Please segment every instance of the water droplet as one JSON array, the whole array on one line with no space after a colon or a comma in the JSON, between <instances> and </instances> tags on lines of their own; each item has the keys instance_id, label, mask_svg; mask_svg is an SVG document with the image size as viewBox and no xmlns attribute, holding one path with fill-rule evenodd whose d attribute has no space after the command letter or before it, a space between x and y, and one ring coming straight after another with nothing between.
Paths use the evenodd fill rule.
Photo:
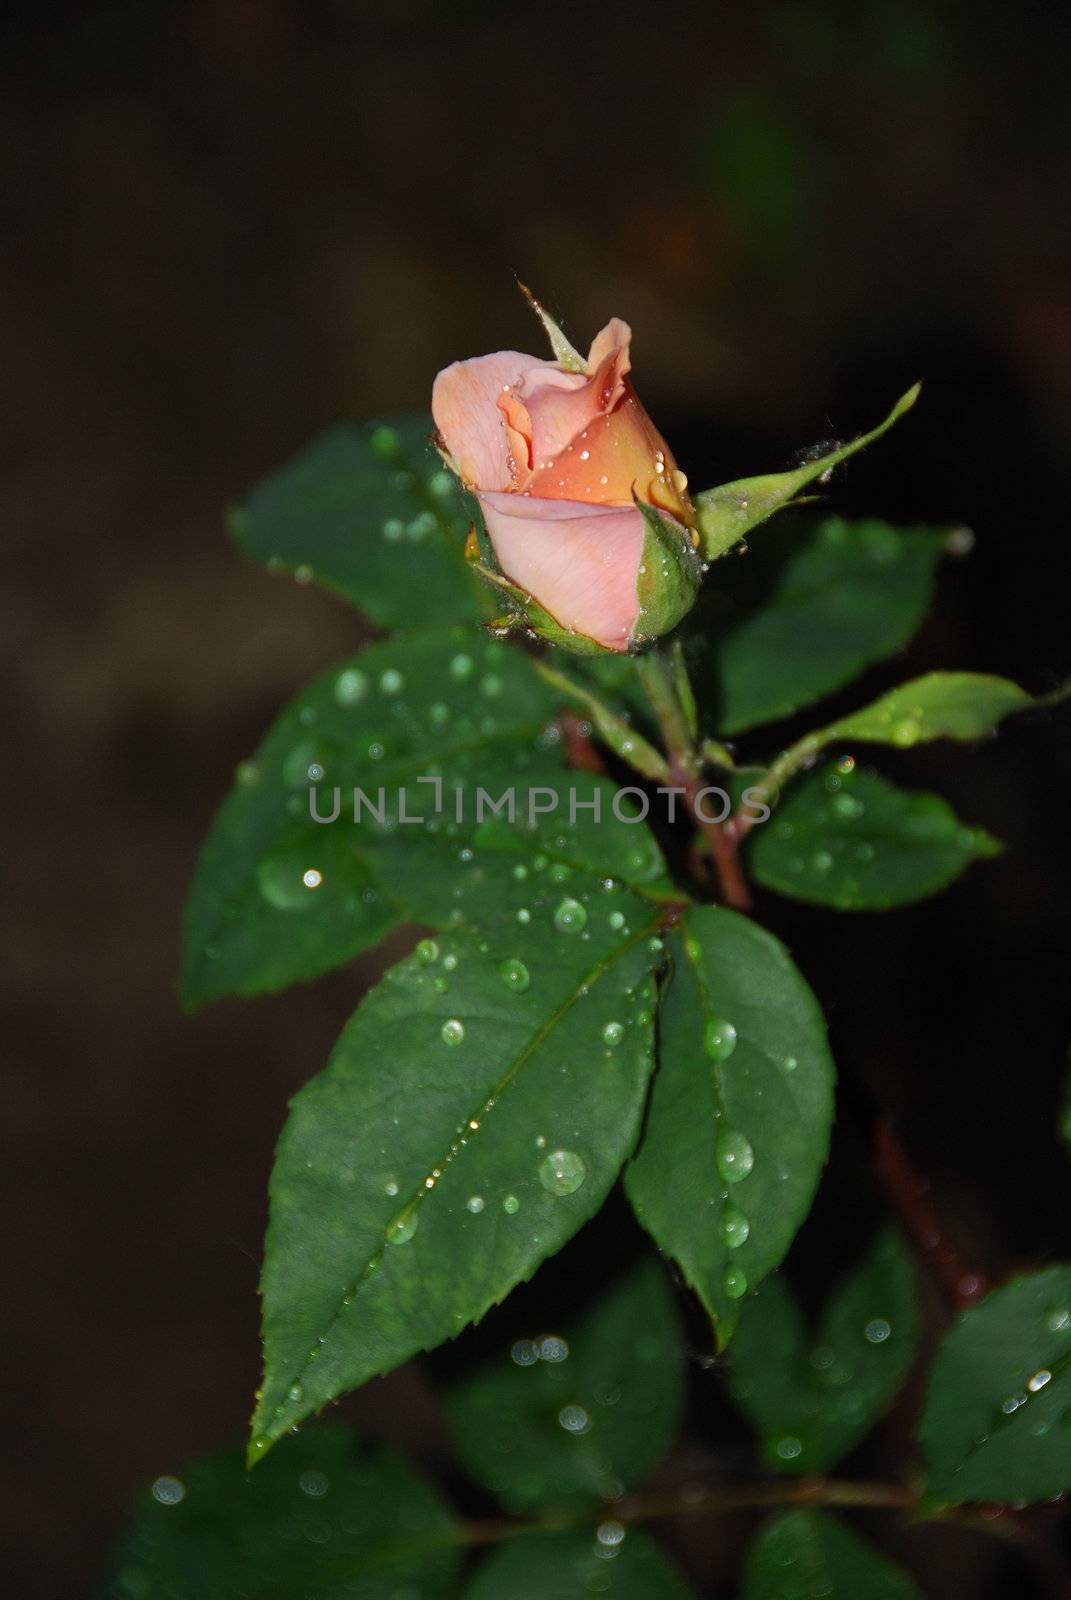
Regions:
<instances>
[{"instance_id":1,"label":"water droplet","mask_svg":"<svg viewBox=\"0 0 1071 1600\"><path fill-rule=\"evenodd\" d=\"M370 446L377 454L383 457L391 457L398 451L398 435L394 429L385 425L380 425L375 428L370 436Z\"/></svg>"},{"instance_id":2,"label":"water droplet","mask_svg":"<svg viewBox=\"0 0 1071 1600\"><path fill-rule=\"evenodd\" d=\"M865 1337L871 1344L879 1344L885 1342L891 1334L891 1324L884 1318L874 1318L867 1323L864 1330Z\"/></svg>"},{"instance_id":3,"label":"water droplet","mask_svg":"<svg viewBox=\"0 0 1071 1600\"><path fill-rule=\"evenodd\" d=\"M269 857L259 864L256 875L259 890L265 901L274 908L282 910L295 910L306 909L314 903L308 891L317 884L307 884L307 874L310 870L301 859Z\"/></svg>"},{"instance_id":4,"label":"water droplet","mask_svg":"<svg viewBox=\"0 0 1071 1600\"><path fill-rule=\"evenodd\" d=\"M240 787L253 787L259 782L261 774L255 762L251 761L245 761L238 764L235 770L235 779Z\"/></svg>"},{"instance_id":5,"label":"water droplet","mask_svg":"<svg viewBox=\"0 0 1071 1600\"><path fill-rule=\"evenodd\" d=\"M283 763L283 778L287 786L294 789L303 789L311 782L318 782L324 775L324 768L317 745L307 739L297 744L289 753Z\"/></svg>"},{"instance_id":6,"label":"water droplet","mask_svg":"<svg viewBox=\"0 0 1071 1600\"><path fill-rule=\"evenodd\" d=\"M604 1044L611 1048L615 1047L621 1042L625 1035L625 1028L623 1024L617 1021L610 1021L603 1028L601 1034Z\"/></svg>"},{"instance_id":7,"label":"water droplet","mask_svg":"<svg viewBox=\"0 0 1071 1600\"><path fill-rule=\"evenodd\" d=\"M721 1230L723 1240L730 1249L738 1248L745 1243L750 1233L750 1222L744 1213L728 1202L722 1211Z\"/></svg>"},{"instance_id":8,"label":"water droplet","mask_svg":"<svg viewBox=\"0 0 1071 1600\"><path fill-rule=\"evenodd\" d=\"M473 1214L479 1214L485 1208L485 1202L483 1197L479 1195L474 1195L470 1197L466 1203L468 1211Z\"/></svg>"},{"instance_id":9,"label":"water droplet","mask_svg":"<svg viewBox=\"0 0 1071 1600\"><path fill-rule=\"evenodd\" d=\"M1061 1307L1050 1310L1046 1316L1046 1326L1049 1331L1056 1332L1061 1332L1071 1328L1071 1310Z\"/></svg>"},{"instance_id":10,"label":"water droplet","mask_svg":"<svg viewBox=\"0 0 1071 1600\"><path fill-rule=\"evenodd\" d=\"M425 938L420 941L415 948L414 955L418 964L425 966L433 964L438 957L439 947L433 939Z\"/></svg>"},{"instance_id":11,"label":"water droplet","mask_svg":"<svg viewBox=\"0 0 1071 1600\"><path fill-rule=\"evenodd\" d=\"M569 1346L563 1338L553 1335L546 1335L539 1341L538 1352L541 1359L546 1362L553 1364L561 1363L567 1359L569 1354Z\"/></svg>"},{"instance_id":12,"label":"water droplet","mask_svg":"<svg viewBox=\"0 0 1071 1600\"><path fill-rule=\"evenodd\" d=\"M582 1186L587 1174L586 1164L577 1153L566 1150L557 1150L550 1153L540 1165L538 1174L541 1183L548 1192L555 1195L570 1195Z\"/></svg>"},{"instance_id":13,"label":"water droplet","mask_svg":"<svg viewBox=\"0 0 1071 1600\"><path fill-rule=\"evenodd\" d=\"M1027 1402L1027 1398L1025 1394L1010 1395L1002 1402L1001 1409L1002 1413L1006 1415L1011 1415L1018 1409Z\"/></svg>"},{"instance_id":14,"label":"water droplet","mask_svg":"<svg viewBox=\"0 0 1071 1600\"><path fill-rule=\"evenodd\" d=\"M896 721L890 729L890 737L892 742L899 747L909 747L918 741L922 732L920 725L914 718L904 717Z\"/></svg>"},{"instance_id":15,"label":"water droplet","mask_svg":"<svg viewBox=\"0 0 1071 1600\"><path fill-rule=\"evenodd\" d=\"M411 1209L401 1212L388 1226L386 1232L386 1242L391 1245L400 1245L411 1240L417 1230L418 1216L417 1210L414 1205Z\"/></svg>"},{"instance_id":16,"label":"water droplet","mask_svg":"<svg viewBox=\"0 0 1071 1600\"><path fill-rule=\"evenodd\" d=\"M319 887L323 884L323 875L318 869L310 868L303 873L302 879L304 886L308 889L315 889Z\"/></svg>"},{"instance_id":17,"label":"water droplet","mask_svg":"<svg viewBox=\"0 0 1071 1600\"><path fill-rule=\"evenodd\" d=\"M464 1027L460 1019L452 1018L444 1022L440 1031L443 1042L450 1046L457 1046L463 1041L465 1033Z\"/></svg>"},{"instance_id":18,"label":"water droplet","mask_svg":"<svg viewBox=\"0 0 1071 1600\"><path fill-rule=\"evenodd\" d=\"M450 666L450 674L455 680L462 681L466 680L471 676L474 669L474 664L471 656L461 653L453 657Z\"/></svg>"},{"instance_id":19,"label":"water droplet","mask_svg":"<svg viewBox=\"0 0 1071 1600\"><path fill-rule=\"evenodd\" d=\"M522 881L528 877L528 868L524 863L519 863L513 867L512 872L514 879Z\"/></svg>"},{"instance_id":20,"label":"water droplet","mask_svg":"<svg viewBox=\"0 0 1071 1600\"><path fill-rule=\"evenodd\" d=\"M300 564L295 569L293 575L296 583L306 585L312 582L315 576L313 568L307 564Z\"/></svg>"},{"instance_id":21,"label":"water droplet","mask_svg":"<svg viewBox=\"0 0 1071 1600\"><path fill-rule=\"evenodd\" d=\"M180 1503L185 1496L186 1490L182 1481L176 1477L168 1475L158 1477L153 1483L151 1491L154 1499L163 1506L172 1506Z\"/></svg>"},{"instance_id":22,"label":"water droplet","mask_svg":"<svg viewBox=\"0 0 1071 1600\"><path fill-rule=\"evenodd\" d=\"M531 921L531 912L526 908L520 908L516 913L516 921L522 925L527 924Z\"/></svg>"},{"instance_id":23,"label":"water droplet","mask_svg":"<svg viewBox=\"0 0 1071 1600\"><path fill-rule=\"evenodd\" d=\"M747 1280L743 1271L736 1267L728 1267L725 1271L723 1277L723 1285L726 1295L732 1299L741 1298L747 1291Z\"/></svg>"},{"instance_id":24,"label":"water droplet","mask_svg":"<svg viewBox=\"0 0 1071 1600\"><path fill-rule=\"evenodd\" d=\"M395 695L403 689L405 680L402 673L396 669L390 668L382 673L379 679L379 688L385 695Z\"/></svg>"},{"instance_id":25,"label":"water droplet","mask_svg":"<svg viewBox=\"0 0 1071 1600\"><path fill-rule=\"evenodd\" d=\"M780 1459L789 1460L794 1459L802 1453L802 1441L796 1436L783 1436L776 1442L775 1451Z\"/></svg>"},{"instance_id":26,"label":"water droplet","mask_svg":"<svg viewBox=\"0 0 1071 1600\"><path fill-rule=\"evenodd\" d=\"M782 1065L785 1071L795 1071L798 1065L798 1061L796 1057L790 1055L784 1058Z\"/></svg>"},{"instance_id":27,"label":"water droplet","mask_svg":"<svg viewBox=\"0 0 1071 1600\"><path fill-rule=\"evenodd\" d=\"M580 902L571 898L562 899L553 916L554 927L560 932L565 933L579 932L585 927L587 920L587 911Z\"/></svg>"},{"instance_id":28,"label":"water droplet","mask_svg":"<svg viewBox=\"0 0 1071 1600\"><path fill-rule=\"evenodd\" d=\"M288 1398L291 1402L296 1404L301 1402L304 1397L304 1391L303 1387L300 1383L296 1382L288 1388Z\"/></svg>"},{"instance_id":29,"label":"water droplet","mask_svg":"<svg viewBox=\"0 0 1071 1600\"><path fill-rule=\"evenodd\" d=\"M451 951L446 954L443 959L443 968L447 971L454 971L458 965L459 958L455 952Z\"/></svg>"},{"instance_id":30,"label":"water droplet","mask_svg":"<svg viewBox=\"0 0 1071 1600\"><path fill-rule=\"evenodd\" d=\"M486 697L493 698L497 697L501 694L503 686L502 679L495 674L487 674L481 682L481 690Z\"/></svg>"},{"instance_id":31,"label":"water droplet","mask_svg":"<svg viewBox=\"0 0 1071 1600\"><path fill-rule=\"evenodd\" d=\"M715 1145L716 1165L725 1182L734 1183L744 1180L751 1172L754 1165L754 1151L748 1139L739 1131L722 1125L717 1131Z\"/></svg>"},{"instance_id":32,"label":"water droplet","mask_svg":"<svg viewBox=\"0 0 1071 1600\"><path fill-rule=\"evenodd\" d=\"M308 1469L299 1475L299 1487L304 1494L312 1498L319 1498L325 1496L330 1486L328 1477L323 1473L312 1469Z\"/></svg>"},{"instance_id":33,"label":"water droplet","mask_svg":"<svg viewBox=\"0 0 1071 1600\"><path fill-rule=\"evenodd\" d=\"M358 669L347 669L340 674L335 685L335 699L340 705L349 706L357 704L365 698L368 690L368 681L366 675Z\"/></svg>"},{"instance_id":34,"label":"water droplet","mask_svg":"<svg viewBox=\"0 0 1071 1600\"><path fill-rule=\"evenodd\" d=\"M1030 1393L1036 1393L1046 1386L1052 1380L1052 1372L1047 1369L1040 1369L1031 1376L1026 1385L1027 1389Z\"/></svg>"},{"instance_id":35,"label":"water droplet","mask_svg":"<svg viewBox=\"0 0 1071 1600\"><path fill-rule=\"evenodd\" d=\"M502 1209L508 1215L514 1215L520 1210L520 1202L517 1196L513 1194L509 1194L502 1200Z\"/></svg>"},{"instance_id":36,"label":"water droplet","mask_svg":"<svg viewBox=\"0 0 1071 1600\"><path fill-rule=\"evenodd\" d=\"M847 794L839 794L831 803L831 809L835 815L845 820L855 820L864 813L864 804L853 795Z\"/></svg>"},{"instance_id":37,"label":"water droplet","mask_svg":"<svg viewBox=\"0 0 1071 1600\"><path fill-rule=\"evenodd\" d=\"M625 914L618 909L609 914L608 920L609 926L616 931L625 928L626 919Z\"/></svg>"},{"instance_id":38,"label":"water droplet","mask_svg":"<svg viewBox=\"0 0 1071 1600\"><path fill-rule=\"evenodd\" d=\"M828 872L833 865L833 856L828 850L818 850L813 856L811 862L812 868L816 871L822 873Z\"/></svg>"},{"instance_id":39,"label":"water droplet","mask_svg":"<svg viewBox=\"0 0 1071 1600\"><path fill-rule=\"evenodd\" d=\"M518 959L506 959L499 966L499 974L506 987L515 992L524 993L530 986L530 973L526 965Z\"/></svg>"},{"instance_id":40,"label":"water droplet","mask_svg":"<svg viewBox=\"0 0 1071 1600\"><path fill-rule=\"evenodd\" d=\"M590 1430L592 1425L590 1416L582 1406L573 1404L562 1407L558 1414L559 1425L568 1432L577 1435L585 1434Z\"/></svg>"},{"instance_id":41,"label":"water droplet","mask_svg":"<svg viewBox=\"0 0 1071 1600\"><path fill-rule=\"evenodd\" d=\"M536 1364L539 1359L539 1351L534 1341L523 1339L515 1342L511 1348L510 1355L513 1362L519 1366L526 1367Z\"/></svg>"},{"instance_id":42,"label":"water droplet","mask_svg":"<svg viewBox=\"0 0 1071 1600\"><path fill-rule=\"evenodd\" d=\"M727 1060L733 1053L737 1044L737 1030L733 1024L722 1018L712 1018L706 1024L704 1032L705 1049L710 1058L718 1062Z\"/></svg>"}]
</instances>

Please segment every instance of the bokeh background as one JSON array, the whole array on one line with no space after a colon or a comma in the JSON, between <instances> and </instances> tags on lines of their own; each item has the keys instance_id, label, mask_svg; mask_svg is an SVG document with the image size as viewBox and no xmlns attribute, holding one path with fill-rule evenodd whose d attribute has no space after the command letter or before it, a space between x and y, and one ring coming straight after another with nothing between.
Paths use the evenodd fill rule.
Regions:
<instances>
[{"instance_id":1,"label":"bokeh background","mask_svg":"<svg viewBox=\"0 0 1071 1600\"><path fill-rule=\"evenodd\" d=\"M317 1068L377 964L372 959L305 991L183 1018L174 996L181 904L198 846L233 769L295 687L364 637L361 621L332 599L243 565L222 532L226 505L332 420L424 404L433 372L453 358L536 340L513 276L533 284L582 345L612 312L633 322L639 389L696 485L784 465L798 447L870 426L916 376L927 380L922 405L832 488L836 508L973 528L974 555L943 570L936 612L907 657L871 677L873 686L938 664L995 670L1047 691L1067 672L1067 443L1071 427L1067 53L1045 8L980 1L968 8L917 0L809 0L731 4L359 0L13 6L1 24L0 170L9 249L0 265L2 366L9 398L2 517L6 549L0 628L7 702L3 967L6 1413L0 1499L24 1593L57 1600L88 1592L136 1485L242 1433L258 1368L256 1279L271 1153L288 1095ZM935 902L883 919L765 907L825 1000L849 1097L890 1112L970 1262L995 1275L1069 1251L1067 1161L1056 1135L1066 1052L1068 717L1027 716L982 749L895 755L885 769L942 791L1010 848ZM1037 1572L975 1533L897 1533L898 1550L934 1593L1031 1595ZM412 1368L344 1403L344 1414L441 1462L443 1441L426 1376ZM688 1441L666 1472L748 1471L745 1437L696 1361L697 1406L715 1437ZM729 1596L747 1518L672 1533L704 1593ZM862 1125L841 1117L826 1222L869 1203L869 1163ZM901 1443L884 1438L858 1470L889 1471Z\"/></svg>"}]
</instances>

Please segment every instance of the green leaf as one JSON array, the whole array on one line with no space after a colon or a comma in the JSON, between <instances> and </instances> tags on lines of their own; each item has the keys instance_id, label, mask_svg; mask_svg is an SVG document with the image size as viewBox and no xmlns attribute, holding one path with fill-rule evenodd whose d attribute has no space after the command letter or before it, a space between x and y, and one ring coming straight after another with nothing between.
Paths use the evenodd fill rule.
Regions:
<instances>
[{"instance_id":1,"label":"green leaf","mask_svg":"<svg viewBox=\"0 0 1071 1600\"><path fill-rule=\"evenodd\" d=\"M928 1499L939 1504L973 1501L1030 1501L1056 1496L1071 1489L1071 1431L1067 1421L1071 1406L1071 1266L1059 1265L1017 1277L968 1311L946 1335L933 1362L918 1435L928 1468Z\"/></svg>"},{"instance_id":2,"label":"green leaf","mask_svg":"<svg viewBox=\"0 0 1071 1600\"><path fill-rule=\"evenodd\" d=\"M934 672L894 688L869 705L833 723L822 731L821 738L826 743L836 740L878 742L903 748L945 737L965 742L979 739L992 732L1004 717L1036 703L1025 691L1011 681L991 675L966 672Z\"/></svg>"},{"instance_id":3,"label":"green leaf","mask_svg":"<svg viewBox=\"0 0 1071 1600\"><path fill-rule=\"evenodd\" d=\"M577 1317L556 1325L553 1336L520 1321L521 1314L500 1313L496 1330L503 1334L495 1355L445 1394L445 1405L458 1455L465 1468L511 1511L521 1513L582 1499L612 1498L641 1485L669 1448L678 1426L683 1395L680 1342L674 1302L661 1266L649 1258L614 1282Z\"/></svg>"},{"instance_id":4,"label":"green leaf","mask_svg":"<svg viewBox=\"0 0 1071 1600\"><path fill-rule=\"evenodd\" d=\"M792 1510L773 1517L766 1523L752 1547L747 1560L741 1600L810 1600L818 1594L832 1600L922 1600L921 1593L910 1576L871 1548L834 1517L815 1510Z\"/></svg>"},{"instance_id":5,"label":"green leaf","mask_svg":"<svg viewBox=\"0 0 1071 1600\"><path fill-rule=\"evenodd\" d=\"M916 402L921 386L916 383L897 403L884 422L870 432L791 471L738 480L701 493L695 499L699 529L703 538L705 554L710 561L723 555L753 528L790 502L811 483L822 479L835 467L886 432Z\"/></svg>"},{"instance_id":6,"label":"green leaf","mask_svg":"<svg viewBox=\"0 0 1071 1600\"><path fill-rule=\"evenodd\" d=\"M624 888L606 889L601 875L488 850L459 867L457 913L469 926L422 944L366 997L345 1030L326 1069L297 1095L276 1156L263 1283L266 1374L254 1427L260 1449L339 1393L456 1334L509 1292L597 1211L637 1138L652 1058L653 971L661 960L661 906ZM416 860L419 841L399 853L399 863Z\"/></svg>"},{"instance_id":7,"label":"green leaf","mask_svg":"<svg viewBox=\"0 0 1071 1600\"><path fill-rule=\"evenodd\" d=\"M943 536L932 529L896 528L878 520L851 522L839 517L803 521L796 516L773 527L750 547L746 558L720 563L711 575L701 608L702 634L688 644L694 677L712 686L715 707L714 726L726 736L787 715L848 683L866 667L901 648L912 637L931 603L935 571L943 545Z\"/></svg>"},{"instance_id":8,"label":"green leaf","mask_svg":"<svg viewBox=\"0 0 1071 1600\"><path fill-rule=\"evenodd\" d=\"M524 1534L509 1540L489 1556L465 1593L465 1600L587 1600L593 1594L616 1596L618 1600L689 1600L691 1593L651 1539L642 1532L624 1528L619 1522L605 1522L596 1532L564 1531Z\"/></svg>"},{"instance_id":9,"label":"green leaf","mask_svg":"<svg viewBox=\"0 0 1071 1600\"><path fill-rule=\"evenodd\" d=\"M382 626L409 628L478 619L481 615L477 586L465 567L461 550L475 510L453 474L445 469L431 446L431 417L420 415L395 419L387 426L341 426L319 437L298 457L260 484L231 514L231 530L243 553L275 570L291 570L301 582L318 581L349 600Z\"/></svg>"},{"instance_id":10,"label":"green leaf","mask_svg":"<svg viewBox=\"0 0 1071 1600\"><path fill-rule=\"evenodd\" d=\"M918 1282L913 1263L895 1232L884 1233L828 1302L816 1327L808 1329L792 1294L780 1276L768 1278L755 1297L745 1303L732 1345L729 1390L759 1431L763 1458L775 1470L799 1474L821 1473L834 1466L858 1444L895 1398L915 1357L919 1337Z\"/></svg>"},{"instance_id":11,"label":"green leaf","mask_svg":"<svg viewBox=\"0 0 1071 1600\"><path fill-rule=\"evenodd\" d=\"M945 801L936 795L904 791L876 773L855 768L849 757L797 780L777 807L772 819L752 829L745 847L748 872L754 881L790 897L843 910L880 910L920 900L945 888L973 862L1000 853L1000 843L982 829L962 825Z\"/></svg>"},{"instance_id":12,"label":"green leaf","mask_svg":"<svg viewBox=\"0 0 1071 1600\"><path fill-rule=\"evenodd\" d=\"M250 1478L238 1450L198 1461L181 1479L163 1476L139 1499L107 1590L109 1600L203 1600L231 1594L258 1600L381 1600L386 1594L418 1593L430 1600L452 1587L460 1562L455 1521L433 1491L394 1453L364 1446L344 1427L324 1425L285 1442L271 1461Z\"/></svg>"},{"instance_id":13,"label":"green leaf","mask_svg":"<svg viewBox=\"0 0 1071 1600\"><path fill-rule=\"evenodd\" d=\"M834 1070L819 1005L782 944L750 920L723 908L703 907L689 910L672 942L672 974L660 1015L660 1059L642 1144L626 1175L626 1190L641 1222L678 1265L714 1320L720 1348L727 1343L739 1315L741 1297L779 1263L809 1208L826 1156L832 1115Z\"/></svg>"},{"instance_id":14,"label":"green leaf","mask_svg":"<svg viewBox=\"0 0 1071 1600\"><path fill-rule=\"evenodd\" d=\"M360 827L353 826L353 788L361 788L374 804L380 787L391 801L404 785L411 816L435 804L435 787L418 783L420 776L440 774L449 810L456 785L494 790L557 760L557 745L543 736L555 702L523 656L473 630L454 628L376 644L319 677L285 709L250 762L244 763L203 847L187 907L182 995L189 1006L226 994L254 994L318 976L377 942L403 916L388 883L379 882L369 848L377 835L370 813L362 806ZM310 789L315 789L318 815L330 817L336 788L340 794L340 819L327 826L310 817ZM310 868L321 874L319 884L307 889L303 876Z\"/></svg>"}]
</instances>

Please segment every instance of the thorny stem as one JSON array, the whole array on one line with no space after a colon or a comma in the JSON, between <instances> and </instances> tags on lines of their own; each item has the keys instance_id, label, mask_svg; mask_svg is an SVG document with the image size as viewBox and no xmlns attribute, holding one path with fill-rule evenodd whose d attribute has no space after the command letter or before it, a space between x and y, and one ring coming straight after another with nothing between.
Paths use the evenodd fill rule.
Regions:
<instances>
[{"instance_id":1,"label":"thorny stem","mask_svg":"<svg viewBox=\"0 0 1071 1600\"><path fill-rule=\"evenodd\" d=\"M984 1276L967 1268L955 1246L944 1231L929 1195L929 1186L914 1170L890 1122L883 1117L877 1124L875 1142L877 1170L922 1259L931 1270L954 1309L961 1310L975 1303L989 1288Z\"/></svg>"},{"instance_id":2,"label":"thorny stem","mask_svg":"<svg viewBox=\"0 0 1071 1600\"><path fill-rule=\"evenodd\" d=\"M670 766L670 784L682 791L690 813L706 841L724 902L737 910L750 911L751 897L737 854L739 835L730 824L721 824L703 813L701 802L703 786L701 757L697 751L687 715L674 681L676 669L666 653L656 646L637 658L637 672L662 733Z\"/></svg>"}]
</instances>

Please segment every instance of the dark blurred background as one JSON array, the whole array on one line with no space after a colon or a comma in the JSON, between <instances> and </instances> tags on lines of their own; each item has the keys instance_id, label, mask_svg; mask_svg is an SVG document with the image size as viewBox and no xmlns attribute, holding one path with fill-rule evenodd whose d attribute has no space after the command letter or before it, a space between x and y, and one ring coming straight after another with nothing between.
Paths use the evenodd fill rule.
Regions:
<instances>
[{"instance_id":1,"label":"dark blurred background","mask_svg":"<svg viewBox=\"0 0 1071 1600\"><path fill-rule=\"evenodd\" d=\"M8 701L7 914L3 922L7 1115L6 1427L0 1503L35 1597L86 1593L136 1485L242 1433L258 1371L256 1275L271 1154L288 1095L320 1065L377 960L304 991L182 1018L174 994L181 904L199 843L233 769L296 686L363 637L361 623L338 602L243 565L222 532L225 506L337 416L423 405L438 367L474 352L540 343L512 280L519 274L555 308L581 346L611 313L632 321L637 384L696 486L785 464L799 446L869 427L916 376L927 379L921 406L832 487L836 509L972 527L977 549L943 570L936 613L907 657L872 675L872 687L938 664L1006 672L1042 692L1066 674L1066 462L1071 410L1067 52L1042 8L904 0L688 5L401 0L210 0L187 4L14 6L1 24L0 164L9 249L0 268L2 363L9 394L2 633ZM883 919L764 907L828 1005L842 1076L889 1111L969 1261L995 1275L1069 1251L1066 1165L1055 1131L1067 1043L1066 848L1068 716L1044 712L972 752L939 745L885 764L1007 840L1008 850L934 902ZM1033 1593L1031 1569L974 1534L919 1530L895 1537L928 1590L968 1596ZM425 1376L412 1368L344 1403L344 1413L438 1461L444 1450ZM674 1534L703 1593L729 1596L746 1519ZM747 1475L746 1438L696 1365L695 1386L719 1442L690 1441L670 1475L702 1465ZM864 1134L841 1114L829 1192L865 1204L869 1165ZM896 1471L901 1443L885 1440L858 1470Z\"/></svg>"}]
</instances>

